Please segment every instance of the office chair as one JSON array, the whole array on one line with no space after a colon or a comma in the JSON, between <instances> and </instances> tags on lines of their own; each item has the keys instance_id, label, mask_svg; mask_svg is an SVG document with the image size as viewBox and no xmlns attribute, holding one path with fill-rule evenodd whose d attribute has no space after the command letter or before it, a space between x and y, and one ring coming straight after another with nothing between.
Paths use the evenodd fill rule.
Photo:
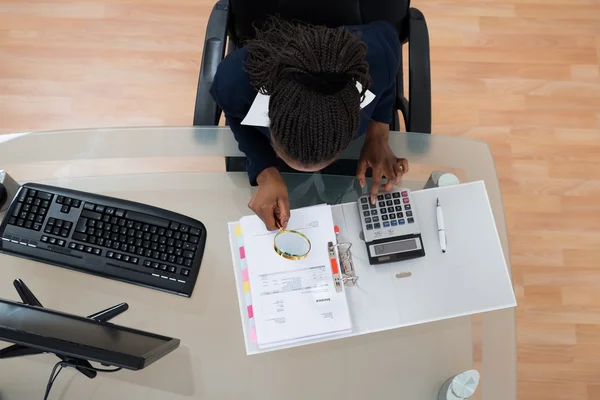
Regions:
<instances>
[{"instance_id":1,"label":"office chair","mask_svg":"<svg viewBox=\"0 0 600 400\"><path fill-rule=\"evenodd\" d=\"M193 125L216 126L219 122L221 111L209 93L219 64L224 57L226 48L230 52L242 47L245 41L254 37L256 27L260 27L269 15L277 15L283 18L297 20L317 25L325 25L333 28L346 25L359 25L383 19L393 24L397 29L402 46L408 44L408 56L409 75L408 100L405 95L402 52L396 83L396 102L390 130L397 131L400 127L397 109L401 112L408 132L431 133L431 99L429 39L425 18L419 10L410 7L410 0L218 0L213 8L208 22L197 90ZM227 161L227 171L245 171L245 162L243 157L230 157Z\"/></svg>"}]
</instances>

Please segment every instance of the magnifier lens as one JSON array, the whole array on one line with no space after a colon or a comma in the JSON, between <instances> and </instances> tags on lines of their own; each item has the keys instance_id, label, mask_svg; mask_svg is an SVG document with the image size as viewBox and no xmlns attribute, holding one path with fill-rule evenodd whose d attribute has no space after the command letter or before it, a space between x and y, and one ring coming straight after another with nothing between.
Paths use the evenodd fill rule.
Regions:
<instances>
[{"instance_id":1,"label":"magnifier lens","mask_svg":"<svg viewBox=\"0 0 600 400\"><path fill-rule=\"evenodd\" d=\"M282 231L276 235L274 241L274 247L276 252L284 258L295 260L305 258L309 253L311 246L309 239L301 233L296 231Z\"/></svg>"}]
</instances>

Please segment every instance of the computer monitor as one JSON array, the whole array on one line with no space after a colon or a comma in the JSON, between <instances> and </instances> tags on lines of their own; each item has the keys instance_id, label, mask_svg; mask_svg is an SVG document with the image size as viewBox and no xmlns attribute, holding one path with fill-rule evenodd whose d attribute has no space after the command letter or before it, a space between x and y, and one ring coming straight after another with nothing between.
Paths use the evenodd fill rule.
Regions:
<instances>
[{"instance_id":1,"label":"computer monitor","mask_svg":"<svg viewBox=\"0 0 600 400\"><path fill-rule=\"evenodd\" d=\"M0 299L0 340L9 342L67 357L98 362L108 366L114 366L134 370L142 369L168 354L179 346L180 340L91 319L2 299Z\"/></svg>"}]
</instances>

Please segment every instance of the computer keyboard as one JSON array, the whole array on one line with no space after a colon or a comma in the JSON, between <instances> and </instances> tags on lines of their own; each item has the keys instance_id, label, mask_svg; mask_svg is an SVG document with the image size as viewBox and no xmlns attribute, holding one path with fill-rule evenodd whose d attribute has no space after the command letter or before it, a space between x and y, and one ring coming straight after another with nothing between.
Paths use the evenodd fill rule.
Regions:
<instances>
[{"instance_id":1,"label":"computer keyboard","mask_svg":"<svg viewBox=\"0 0 600 400\"><path fill-rule=\"evenodd\" d=\"M206 229L201 222L173 212L147 205L89 193L39 184L28 183L21 187L0 225L0 252L27 258L68 268L190 297L200 269L206 238Z\"/></svg>"}]
</instances>

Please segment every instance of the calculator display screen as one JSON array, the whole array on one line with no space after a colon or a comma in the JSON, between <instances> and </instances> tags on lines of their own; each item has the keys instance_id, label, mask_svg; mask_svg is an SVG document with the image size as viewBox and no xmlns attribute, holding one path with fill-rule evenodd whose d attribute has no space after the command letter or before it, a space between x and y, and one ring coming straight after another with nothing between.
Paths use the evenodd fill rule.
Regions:
<instances>
[{"instance_id":1,"label":"calculator display screen","mask_svg":"<svg viewBox=\"0 0 600 400\"><path fill-rule=\"evenodd\" d=\"M373 248L375 255L378 256L388 254L408 251L415 250L419 249L416 239L405 240L375 245L374 244Z\"/></svg>"}]
</instances>

